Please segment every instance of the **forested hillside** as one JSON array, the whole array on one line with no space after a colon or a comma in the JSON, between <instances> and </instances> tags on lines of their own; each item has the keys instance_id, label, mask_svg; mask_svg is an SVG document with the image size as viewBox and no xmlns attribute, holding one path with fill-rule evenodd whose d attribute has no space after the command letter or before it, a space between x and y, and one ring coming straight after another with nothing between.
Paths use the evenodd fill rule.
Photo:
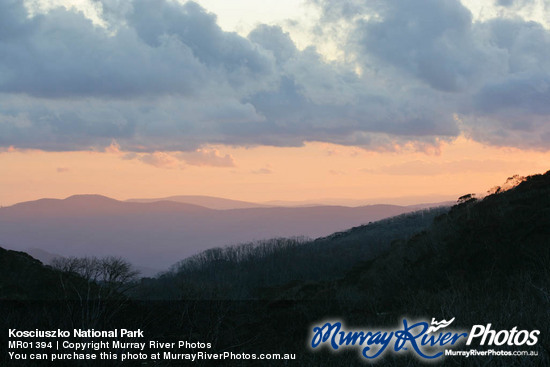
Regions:
<instances>
[{"instance_id":1,"label":"forested hillside","mask_svg":"<svg viewBox=\"0 0 550 367\"><path fill-rule=\"evenodd\" d=\"M408 239L411 235L428 227L436 216L449 211L445 206L409 213L361 226L326 237L313 240L302 238L282 238L221 248L210 249L194 256L183 260L173 266L171 270L156 279L147 279L142 281L139 297L159 299L183 298L204 299L257 299L263 297L267 287L285 284L335 279L342 277L350 269L362 261L371 259L387 250L392 242Z\"/></svg>"},{"instance_id":2,"label":"forested hillside","mask_svg":"<svg viewBox=\"0 0 550 367\"><path fill-rule=\"evenodd\" d=\"M22 300L31 299L58 299L61 295L61 289L57 272L49 268L44 267L41 262L22 252L7 250L0 247L0 299Z\"/></svg>"}]
</instances>

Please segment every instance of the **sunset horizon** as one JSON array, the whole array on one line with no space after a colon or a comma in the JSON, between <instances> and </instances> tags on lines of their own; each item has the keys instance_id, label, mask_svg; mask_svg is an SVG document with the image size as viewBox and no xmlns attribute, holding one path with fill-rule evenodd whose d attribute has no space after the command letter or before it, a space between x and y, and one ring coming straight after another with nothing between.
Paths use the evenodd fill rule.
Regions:
<instances>
[{"instance_id":1,"label":"sunset horizon","mask_svg":"<svg viewBox=\"0 0 550 367\"><path fill-rule=\"evenodd\" d=\"M547 172L545 164L550 158L549 153L528 151L511 148L493 148L459 137L455 142L444 145L437 153L398 153L372 152L357 148L324 143L308 143L302 148L257 147L253 148L216 147L212 152L224 152L233 164L217 167L187 165L172 157L182 152L155 152L150 155L159 159L154 164L129 160L124 157L125 153L111 147L105 151L71 152L47 152L12 148L0 154L5 173L1 183L0 205L7 206L21 202L49 198L63 199L72 195L97 194L120 200L139 198L158 198L182 195L201 195L259 203L278 201L346 205L390 204L407 205L455 200L460 196L471 192L481 197L493 187L502 185L508 177L515 175L525 176ZM482 151L486 159L475 158Z\"/></svg>"},{"instance_id":2,"label":"sunset horizon","mask_svg":"<svg viewBox=\"0 0 550 367\"><path fill-rule=\"evenodd\" d=\"M120 200L181 195L205 195L253 202L347 200L412 204L415 200L450 199L466 193L481 194L515 174L523 176L548 171L550 160L547 61L544 44L550 45L550 29L544 8L511 2L423 1L415 6L394 2L385 4L357 2L350 10L323 0L261 4L244 0L227 5L224 1L148 1L132 2L43 0L34 2L7 1L0 7L6 24L2 43L11 50L0 62L0 204L4 206L45 197L62 198L76 194L100 194Z\"/></svg>"}]
</instances>

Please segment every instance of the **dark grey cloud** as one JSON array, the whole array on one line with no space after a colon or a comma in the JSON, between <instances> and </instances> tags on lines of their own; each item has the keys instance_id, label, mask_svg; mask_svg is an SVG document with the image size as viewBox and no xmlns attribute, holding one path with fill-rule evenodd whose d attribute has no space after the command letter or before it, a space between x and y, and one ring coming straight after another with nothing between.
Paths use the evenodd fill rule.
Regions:
<instances>
[{"instance_id":1,"label":"dark grey cloud","mask_svg":"<svg viewBox=\"0 0 550 367\"><path fill-rule=\"evenodd\" d=\"M459 120L461 130L474 139L490 144L545 149L550 147L541 137L550 135L550 111L548 107L550 71L550 30L535 22L522 20L518 17L493 19L473 22L471 13L457 0L422 0L413 2L396 0L364 2L351 2L362 9L352 17L346 9L342 9L340 16L335 15L342 3L334 0L311 0L323 8L325 13L332 11L331 18L340 21L347 18L351 30L346 47L348 52L354 54L363 67L388 82L400 83L404 89L419 84L428 88L422 95L410 96L410 101L420 102L439 96L433 103L446 102L433 109L441 114L436 119L454 117ZM500 2L501 6L526 7L526 1ZM453 126L450 122L438 126Z\"/></svg>"},{"instance_id":2,"label":"dark grey cloud","mask_svg":"<svg viewBox=\"0 0 550 367\"><path fill-rule=\"evenodd\" d=\"M263 25L258 25L248 36L249 39L265 49L272 52L278 62L283 63L294 57L298 54L298 50L288 34L284 33L280 27Z\"/></svg>"},{"instance_id":3,"label":"dark grey cloud","mask_svg":"<svg viewBox=\"0 0 550 367\"><path fill-rule=\"evenodd\" d=\"M191 1L183 4L162 0L119 1L100 0L106 27L96 25L81 13L61 8L30 17L21 0L4 0L0 5L0 146L51 150L105 149L115 140L123 150L140 153L139 157L154 165L167 165L161 151L196 151L207 144L299 146L306 141L323 141L381 150L408 143L421 149L464 133L488 144L548 148L549 125L550 32L541 25L516 18L473 22L471 13L457 0L361 1L311 0L323 13L317 28L320 36L335 29L347 30L338 47L346 57L338 61L326 61L313 46L300 50L279 26L259 25L246 37L220 29L216 17ZM211 156L209 165L232 166L231 158Z\"/></svg>"},{"instance_id":4,"label":"dark grey cloud","mask_svg":"<svg viewBox=\"0 0 550 367\"><path fill-rule=\"evenodd\" d=\"M464 88L475 75L478 69L477 64L482 56L475 46L471 31L472 23L472 14L458 1L424 0L412 1L389 0L382 2L375 2L368 10L379 15L376 19L358 20L355 32L356 41L361 52L381 62L388 63L417 77L436 89L444 91L456 91Z\"/></svg>"},{"instance_id":5,"label":"dark grey cloud","mask_svg":"<svg viewBox=\"0 0 550 367\"><path fill-rule=\"evenodd\" d=\"M206 68L187 45L167 37L154 47L143 42L136 34L136 29L127 27L121 28L113 35L107 30L93 25L91 20L84 17L82 13L77 13L60 8L51 11L45 15L29 18L22 12L23 2L15 1L8 6L4 15L11 18L20 17L16 27L8 24L8 29L2 33L1 48L6 51L2 53L1 65L3 70L0 86L0 92L9 93L21 93L42 98L68 98L85 97L108 98L127 98L143 95L155 96L166 94L190 94L208 79Z\"/></svg>"}]
</instances>

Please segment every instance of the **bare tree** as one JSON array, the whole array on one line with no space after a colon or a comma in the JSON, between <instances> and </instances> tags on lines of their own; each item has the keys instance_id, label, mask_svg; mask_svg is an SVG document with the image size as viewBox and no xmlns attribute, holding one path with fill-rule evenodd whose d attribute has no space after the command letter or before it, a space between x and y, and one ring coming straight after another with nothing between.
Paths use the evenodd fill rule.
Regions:
<instances>
[{"instance_id":1,"label":"bare tree","mask_svg":"<svg viewBox=\"0 0 550 367\"><path fill-rule=\"evenodd\" d=\"M82 257L58 258L53 260L52 267L64 273L71 273L76 274L88 281L94 283L100 289L108 290L109 292L124 293L131 288L133 284L137 279L139 272L133 269L132 265L122 258L110 256L105 258L89 257Z\"/></svg>"},{"instance_id":2,"label":"bare tree","mask_svg":"<svg viewBox=\"0 0 550 367\"><path fill-rule=\"evenodd\" d=\"M80 326L93 327L109 322L117 313L121 311L128 300L127 292L137 284L137 277L139 273L133 269L130 263L120 257L106 257L102 258L92 257L56 258L52 263L52 267L60 271L60 281L66 297L66 304L69 314L76 316Z\"/></svg>"}]
</instances>

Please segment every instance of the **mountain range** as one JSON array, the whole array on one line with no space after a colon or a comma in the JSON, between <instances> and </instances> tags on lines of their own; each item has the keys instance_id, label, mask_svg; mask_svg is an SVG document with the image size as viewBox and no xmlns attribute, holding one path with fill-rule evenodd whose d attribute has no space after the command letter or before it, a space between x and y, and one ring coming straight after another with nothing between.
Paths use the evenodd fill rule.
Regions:
<instances>
[{"instance_id":1,"label":"mountain range","mask_svg":"<svg viewBox=\"0 0 550 367\"><path fill-rule=\"evenodd\" d=\"M364 206L383 203L391 205L408 206L420 209L438 206L452 206L455 202L454 197L449 195L388 198L378 199L374 204L372 200L362 199L330 198L324 198L313 200L300 200L296 201L280 200L274 200L263 202L252 202L200 195L180 195L158 198L132 198L125 201L132 202L148 203L162 201L172 201L202 206L207 208L221 210L234 209L276 207L303 207L326 206L340 206L353 207Z\"/></svg>"},{"instance_id":2,"label":"mountain range","mask_svg":"<svg viewBox=\"0 0 550 367\"><path fill-rule=\"evenodd\" d=\"M0 245L19 251L36 248L46 252L66 256L107 255L122 256L136 265L159 270L165 269L177 261L209 248L277 237L292 237L297 236L316 237L325 236L340 230L416 210L417 206L375 205L356 207L330 206L298 207L266 207L232 208L236 205L246 205L248 203L214 198L186 197L191 200L217 209L169 200L141 202L134 200L125 202L98 195L77 195L62 199L44 199L16 204L9 207L0 208Z\"/></svg>"}]
</instances>

